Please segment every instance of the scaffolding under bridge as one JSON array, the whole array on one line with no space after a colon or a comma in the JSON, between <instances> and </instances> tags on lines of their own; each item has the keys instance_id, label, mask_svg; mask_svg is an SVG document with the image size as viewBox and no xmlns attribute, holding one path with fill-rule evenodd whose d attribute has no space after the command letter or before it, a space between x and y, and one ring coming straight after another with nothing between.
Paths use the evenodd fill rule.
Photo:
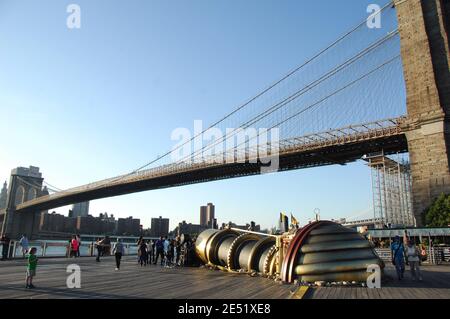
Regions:
<instances>
[{"instance_id":1,"label":"scaffolding under bridge","mask_svg":"<svg viewBox=\"0 0 450 319\"><path fill-rule=\"evenodd\" d=\"M364 157L371 169L373 196L374 219L380 221L379 227L415 226L415 221L412 209L411 184L411 178L409 161L399 156L395 160L382 153L371 154Z\"/></svg>"}]
</instances>

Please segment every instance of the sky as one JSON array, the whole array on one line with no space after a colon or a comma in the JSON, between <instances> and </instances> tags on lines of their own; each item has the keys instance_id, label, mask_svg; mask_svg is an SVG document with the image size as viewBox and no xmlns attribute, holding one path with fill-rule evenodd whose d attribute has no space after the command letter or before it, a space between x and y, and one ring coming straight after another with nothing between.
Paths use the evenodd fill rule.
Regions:
<instances>
[{"instance_id":1,"label":"sky","mask_svg":"<svg viewBox=\"0 0 450 319\"><path fill-rule=\"evenodd\" d=\"M368 15L366 8L375 0L317 1L233 0L150 0L146 1L90 0L50 0L34 1L0 0L0 180L8 180L11 169L20 166L38 166L47 182L64 189L129 172L172 148L171 132L178 127L192 128L194 120L201 119L205 123L212 123L304 61ZM151 218L161 216L169 218L171 230L182 220L199 223L199 206L214 202L219 223L232 221L241 225L256 220L263 228L276 226L279 212L293 213L303 224L312 218L317 207L322 219L372 215L372 198L369 168L361 161L346 166L331 166L219 181L161 190L156 190L92 201L89 212L96 216L102 212L112 213L117 217L133 216L140 219L144 227L149 227ZM69 29L66 24L67 5L77 3L81 9L81 29ZM67 214L69 206L55 210Z\"/></svg>"}]
</instances>

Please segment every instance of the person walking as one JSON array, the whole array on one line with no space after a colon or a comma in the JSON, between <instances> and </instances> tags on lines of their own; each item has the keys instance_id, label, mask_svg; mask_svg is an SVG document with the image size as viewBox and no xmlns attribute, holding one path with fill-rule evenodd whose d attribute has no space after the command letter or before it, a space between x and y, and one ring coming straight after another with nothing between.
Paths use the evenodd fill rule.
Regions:
<instances>
[{"instance_id":1,"label":"person walking","mask_svg":"<svg viewBox=\"0 0 450 319\"><path fill-rule=\"evenodd\" d=\"M148 240L147 243L147 264L151 264L153 261L153 254L154 256L153 247L153 242L152 240Z\"/></svg>"},{"instance_id":2,"label":"person walking","mask_svg":"<svg viewBox=\"0 0 450 319\"><path fill-rule=\"evenodd\" d=\"M76 257L80 257L81 240L81 238L79 234L77 234L76 237L76 239L78 243L78 249L76 251Z\"/></svg>"},{"instance_id":3,"label":"person walking","mask_svg":"<svg viewBox=\"0 0 450 319\"><path fill-rule=\"evenodd\" d=\"M175 257L176 259L175 252L176 242L173 238L171 241L170 239L169 254L170 258L169 259L170 265L173 266L175 262Z\"/></svg>"},{"instance_id":4,"label":"person walking","mask_svg":"<svg viewBox=\"0 0 450 319\"><path fill-rule=\"evenodd\" d=\"M164 241L163 242L164 263L164 267L165 266L167 267L169 263L169 252L170 244L168 239L166 237Z\"/></svg>"},{"instance_id":5,"label":"person walking","mask_svg":"<svg viewBox=\"0 0 450 319\"><path fill-rule=\"evenodd\" d=\"M38 260L35 254L36 254L37 249L33 246L30 250L28 257L27 269L26 278L26 288L30 289L35 287L32 282L33 282L33 278L35 277L36 273L37 264Z\"/></svg>"},{"instance_id":6,"label":"person walking","mask_svg":"<svg viewBox=\"0 0 450 319\"><path fill-rule=\"evenodd\" d=\"M422 282L422 278L420 268L420 253L419 249L415 245L413 241L409 240L407 245L406 250L407 259L409 264L412 277L412 278L415 282L417 279Z\"/></svg>"},{"instance_id":7,"label":"person walking","mask_svg":"<svg viewBox=\"0 0 450 319\"><path fill-rule=\"evenodd\" d=\"M142 268L143 264L145 267L147 264L147 245L145 241L145 240L142 239L140 243L139 250L139 262Z\"/></svg>"},{"instance_id":8,"label":"person walking","mask_svg":"<svg viewBox=\"0 0 450 319\"><path fill-rule=\"evenodd\" d=\"M102 256L110 256L111 254L111 240L109 236L105 236L105 237L102 241L103 245L102 246Z\"/></svg>"},{"instance_id":9,"label":"person walking","mask_svg":"<svg viewBox=\"0 0 450 319\"><path fill-rule=\"evenodd\" d=\"M420 258L422 262L427 260L428 259L427 252L426 248L424 244L421 244L420 247Z\"/></svg>"},{"instance_id":10,"label":"person walking","mask_svg":"<svg viewBox=\"0 0 450 319\"><path fill-rule=\"evenodd\" d=\"M72 243L72 238L71 238L68 240L68 244L66 246L66 257L69 258L71 257L72 253L72 248L71 241Z\"/></svg>"},{"instance_id":11,"label":"person walking","mask_svg":"<svg viewBox=\"0 0 450 319\"><path fill-rule=\"evenodd\" d=\"M123 243L121 238L118 238L113 248L113 252L115 256L116 266L115 270L117 271L120 270L120 265L122 256L125 254L125 251Z\"/></svg>"},{"instance_id":12,"label":"person walking","mask_svg":"<svg viewBox=\"0 0 450 319\"><path fill-rule=\"evenodd\" d=\"M394 237L394 241L391 245L392 258L392 262L396 269L398 280L402 280L404 275L405 268L404 259L404 247L402 242L401 241L399 236Z\"/></svg>"},{"instance_id":13,"label":"person walking","mask_svg":"<svg viewBox=\"0 0 450 319\"><path fill-rule=\"evenodd\" d=\"M168 247L167 252L165 252L167 257L166 262L166 266L168 267L172 265L173 255L173 250L174 252L173 246L173 242L172 240L168 240Z\"/></svg>"},{"instance_id":14,"label":"person walking","mask_svg":"<svg viewBox=\"0 0 450 319\"><path fill-rule=\"evenodd\" d=\"M28 252L29 246L29 242L27 237L26 234L23 234L19 241L19 245L21 246L22 253L23 255L24 260Z\"/></svg>"},{"instance_id":15,"label":"person walking","mask_svg":"<svg viewBox=\"0 0 450 319\"><path fill-rule=\"evenodd\" d=\"M162 267L164 260L164 250L163 237L161 236L156 242L155 244L156 252L154 263L155 264L157 264L159 256L160 258L161 256L161 260L160 262Z\"/></svg>"},{"instance_id":16,"label":"person walking","mask_svg":"<svg viewBox=\"0 0 450 319\"><path fill-rule=\"evenodd\" d=\"M138 264L140 264L141 258L141 245L143 240L143 236L140 236L137 241L136 243L138 251L137 254L137 260Z\"/></svg>"},{"instance_id":17,"label":"person walking","mask_svg":"<svg viewBox=\"0 0 450 319\"><path fill-rule=\"evenodd\" d=\"M97 253L96 262L100 262L100 258L102 254L103 244L103 240L100 238L98 238L95 244L97 251Z\"/></svg>"},{"instance_id":18,"label":"person walking","mask_svg":"<svg viewBox=\"0 0 450 319\"><path fill-rule=\"evenodd\" d=\"M2 256L1 260L7 260L8 258L8 254L9 250L10 240L8 236L4 235L3 235L0 240L0 241L2 245Z\"/></svg>"},{"instance_id":19,"label":"person walking","mask_svg":"<svg viewBox=\"0 0 450 319\"><path fill-rule=\"evenodd\" d=\"M77 256L77 252L79 248L79 244L77 238L76 240L76 235L74 235L72 236L71 245L71 252L70 256L76 258Z\"/></svg>"},{"instance_id":20,"label":"person walking","mask_svg":"<svg viewBox=\"0 0 450 319\"><path fill-rule=\"evenodd\" d=\"M185 265L185 261L187 260L186 256L187 248L187 241L186 241L182 244L180 244L180 253L178 265L182 267Z\"/></svg>"},{"instance_id":21,"label":"person walking","mask_svg":"<svg viewBox=\"0 0 450 319\"><path fill-rule=\"evenodd\" d=\"M175 243L176 262L177 267L178 266L180 265L181 249L181 242L180 237L177 237L177 239Z\"/></svg>"}]
</instances>

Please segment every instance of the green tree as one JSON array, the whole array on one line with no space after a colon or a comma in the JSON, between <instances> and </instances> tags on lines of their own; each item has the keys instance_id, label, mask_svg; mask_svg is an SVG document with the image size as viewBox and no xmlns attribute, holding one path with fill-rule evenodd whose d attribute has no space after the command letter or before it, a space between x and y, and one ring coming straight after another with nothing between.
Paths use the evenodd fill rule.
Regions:
<instances>
[{"instance_id":1,"label":"green tree","mask_svg":"<svg viewBox=\"0 0 450 319\"><path fill-rule=\"evenodd\" d=\"M444 195L446 194L441 194L438 198L434 200L433 204L425 210L423 216L427 227L446 227L450 225L450 194Z\"/></svg>"}]
</instances>

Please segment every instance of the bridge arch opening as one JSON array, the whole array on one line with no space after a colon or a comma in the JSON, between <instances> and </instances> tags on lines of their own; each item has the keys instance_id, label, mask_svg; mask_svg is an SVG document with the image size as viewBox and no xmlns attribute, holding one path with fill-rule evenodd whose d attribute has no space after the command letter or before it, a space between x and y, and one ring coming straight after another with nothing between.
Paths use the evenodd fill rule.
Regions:
<instances>
[{"instance_id":1,"label":"bridge arch opening","mask_svg":"<svg viewBox=\"0 0 450 319\"><path fill-rule=\"evenodd\" d=\"M15 196L14 200L14 204L17 205L22 204L24 202L25 194L25 188L21 185L17 187Z\"/></svg>"},{"instance_id":2,"label":"bridge arch opening","mask_svg":"<svg viewBox=\"0 0 450 319\"><path fill-rule=\"evenodd\" d=\"M37 190L34 188L32 188L28 191L26 199L27 201L35 199L37 196Z\"/></svg>"}]
</instances>

